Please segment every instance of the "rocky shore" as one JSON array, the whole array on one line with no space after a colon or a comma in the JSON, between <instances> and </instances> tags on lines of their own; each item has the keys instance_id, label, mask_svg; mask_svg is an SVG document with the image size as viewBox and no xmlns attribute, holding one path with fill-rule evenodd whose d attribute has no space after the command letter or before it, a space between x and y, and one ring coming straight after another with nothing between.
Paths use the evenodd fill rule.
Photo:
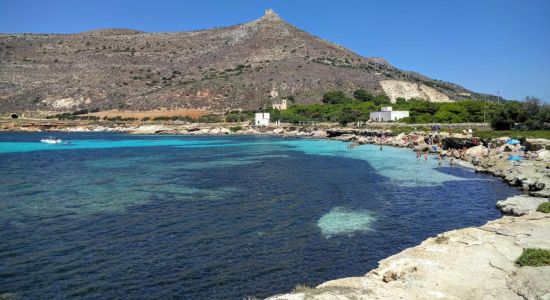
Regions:
<instances>
[{"instance_id":1,"label":"rocky shore","mask_svg":"<svg viewBox=\"0 0 550 300\"><path fill-rule=\"evenodd\" d=\"M116 123L105 125L60 123L53 124L27 124L23 126L3 125L0 130L15 131L113 132L123 132L133 134L229 135L274 135L284 137L300 137L323 138L348 142L350 149L363 144L376 144L399 147L406 147L419 153L430 153L439 157L442 163L462 165L473 168L478 172L491 174L524 191L525 195L516 196L498 202L497 207L505 214L509 215L477 228L467 228L447 232L426 240L418 246L407 249L380 262L379 267L362 276L333 280L312 288L301 287L289 294L274 296L269 299L436 299L550 299L550 266L536 267L519 267L515 262L525 248L550 249L550 215L535 211L540 204L550 200L550 141L542 139L527 139L520 145L507 144L508 138L481 140L467 134L440 132L415 132L395 134L389 130L361 128L325 128L318 126L288 126L272 128L258 128L243 124L230 127L219 125Z\"/></svg>"},{"instance_id":2,"label":"rocky shore","mask_svg":"<svg viewBox=\"0 0 550 300\"><path fill-rule=\"evenodd\" d=\"M379 267L362 276L338 279L326 282L314 288L297 287L293 293L270 297L269 300L336 299L550 299L550 266L534 267L521 267L516 264L516 260L525 248L539 248L550 249L550 240L548 236L550 229L550 214L536 212L520 217L504 217L476 228L468 228L446 232L426 240L419 245L405 250L379 262Z\"/></svg>"}]
</instances>

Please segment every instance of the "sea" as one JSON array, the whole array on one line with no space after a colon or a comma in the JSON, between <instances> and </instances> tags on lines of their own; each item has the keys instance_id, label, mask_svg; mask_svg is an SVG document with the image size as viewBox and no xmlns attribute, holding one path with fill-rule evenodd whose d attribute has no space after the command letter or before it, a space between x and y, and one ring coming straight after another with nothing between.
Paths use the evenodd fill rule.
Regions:
<instances>
[{"instance_id":1,"label":"sea","mask_svg":"<svg viewBox=\"0 0 550 300\"><path fill-rule=\"evenodd\" d=\"M418 159L410 149L364 145L349 149L347 143L320 139L302 139L267 136L225 136L131 135L115 133L56 133L64 144L44 144L39 141L49 135L44 133L0 133L0 294L7 293L23 299L229 299L260 298L291 291L297 285L313 286L337 278L363 275L377 266L378 261L448 230L481 225L502 215L495 207L496 201L518 194L517 190L492 177L459 166L439 165L436 157Z\"/></svg>"}]
</instances>

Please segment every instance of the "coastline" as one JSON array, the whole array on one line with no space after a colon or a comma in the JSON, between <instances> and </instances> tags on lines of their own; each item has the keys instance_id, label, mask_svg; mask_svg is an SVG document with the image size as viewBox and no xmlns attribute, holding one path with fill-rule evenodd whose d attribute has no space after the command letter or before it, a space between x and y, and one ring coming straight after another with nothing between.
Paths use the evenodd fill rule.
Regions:
<instances>
[{"instance_id":1,"label":"coastline","mask_svg":"<svg viewBox=\"0 0 550 300\"><path fill-rule=\"evenodd\" d=\"M491 174L535 197L550 198L550 176L545 176L550 170L550 140L540 139L526 139L527 147L540 151L539 159L514 162L508 160L509 155L514 155L520 151L519 147L510 147L505 150L507 137L489 140L484 142L492 144L492 150L480 145L481 141L473 136L460 133L450 134L446 132L439 133L419 131L412 131L408 134L402 133L396 135L390 129L370 128L354 128L323 126L311 126L289 125L269 128L251 126L246 123L224 124L192 124L177 122L155 124L138 122L117 122L99 123L75 121L27 120L23 122L12 122L8 121L0 122L0 131L17 132L41 132L52 134L56 132L112 132L132 134L187 135L270 135L283 137L312 138L336 140L350 143L350 148L364 144L371 144L406 148L423 153L436 154L441 153L445 161L453 156L453 164L475 169L477 172ZM441 148L463 148L464 152L459 155L455 152L443 150ZM471 142L477 140L477 145Z\"/></svg>"},{"instance_id":2,"label":"coastline","mask_svg":"<svg viewBox=\"0 0 550 300\"><path fill-rule=\"evenodd\" d=\"M379 267L362 276L337 279L323 283L314 288L301 287L289 294L274 296L268 299L385 298L476 298L513 299L550 298L550 288L543 283L550 281L550 267L518 267L515 263L523 248L541 248L550 249L550 240L544 238L550 230L550 215L534 211L539 203L550 200L550 158L548 150L538 150L540 160L509 161L507 157L517 152L497 151L493 153L482 146L472 146L472 137L459 134L452 135L423 132L402 133L397 135L384 129L329 128L290 126L282 128L255 128L244 126L237 130L221 126L213 126L150 124L142 125L114 124L110 126L94 125L78 126L63 124L58 126L42 129L34 127L18 128L4 128L0 131L86 132L118 132L132 134L224 135L272 135L284 137L314 138L336 140L350 143L350 150L362 144L373 144L396 147L404 147L416 151L454 155L441 149L434 149L432 141L437 138L441 145L449 143L468 146L460 158L453 160L455 164L499 177L510 185L518 187L531 197L525 195L513 197L497 202L497 207L505 214L510 214L479 227L453 230L425 240L419 245L404 250L379 262ZM548 141L537 141L533 147L547 147ZM495 138L497 150L507 145Z\"/></svg>"},{"instance_id":3,"label":"coastline","mask_svg":"<svg viewBox=\"0 0 550 300\"><path fill-rule=\"evenodd\" d=\"M521 217L512 217L508 216L489 222L482 226L449 231L427 239L419 245L404 250L379 262L379 266L362 276L342 278L329 281L314 287L299 286L291 293L266 298L272 300L332 299L547 299L550 295L550 287L547 283L550 278L550 266L540 267L519 267L515 262L525 248L550 248L550 241L547 237L550 227L550 215L537 212Z\"/></svg>"}]
</instances>

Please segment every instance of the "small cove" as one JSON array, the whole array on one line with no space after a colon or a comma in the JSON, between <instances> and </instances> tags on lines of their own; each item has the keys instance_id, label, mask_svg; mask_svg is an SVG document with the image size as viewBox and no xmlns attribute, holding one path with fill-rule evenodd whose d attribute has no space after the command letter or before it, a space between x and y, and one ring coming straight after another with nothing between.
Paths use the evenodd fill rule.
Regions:
<instances>
[{"instance_id":1,"label":"small cove","mask_svg":"<svg viewBox=\"0 0 550 300\"><path fill-rule=\"evenodd\" d=\"M482 224L501 215L494 207L495 202L519 192L496 179L459 167L438 166L436 160L418 161L411 150L365 145L348 151L345 143L335 141L247 136L199 137L177 136L137 136L103 133L92 134L72 133L59 134L69 145L44 145L37 142L44 134L2 133L0 137L0 249L0 291L17 293L26 298L86 297L97 298L161 298L165 297L239 299L248 296L260 297L289 291L297 284L315 285L331 279L361 275L375 267L378 261L443 231Z\"/></svg>"}]
</instances>

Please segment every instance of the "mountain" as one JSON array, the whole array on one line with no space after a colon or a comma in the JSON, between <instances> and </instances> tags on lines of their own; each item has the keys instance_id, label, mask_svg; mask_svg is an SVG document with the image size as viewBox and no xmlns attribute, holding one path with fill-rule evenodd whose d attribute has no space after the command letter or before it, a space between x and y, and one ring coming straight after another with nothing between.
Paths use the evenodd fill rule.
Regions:
<instances>
[{"instance_id":1,"label":"mountain","mask_svg":"<svg viewBox=\"0 0 550 300\"><path fill-rule=\"evenodd\" d=\"M127 29L105 29L73 34L0 34L0 113L21 110L40 111L73 111L81 109L122 109L137 110L197 108L219 111L238 109L250 110L259 109L283 98L299 103L319 103L323 92L334 90L343 90L351 94L355 89L362 88L376 94L385 93L393 100L399 97L428 99L432 101L447 101L465 98L479 98L484 97L455 84L432 79L417 73L399 70L381 58L363 57L347 49L311 35L287 23L271 10L267 10L264 16L254 21L229 27L187 32L161 33L149 33Z\"/></svg>"}]
</instances>

